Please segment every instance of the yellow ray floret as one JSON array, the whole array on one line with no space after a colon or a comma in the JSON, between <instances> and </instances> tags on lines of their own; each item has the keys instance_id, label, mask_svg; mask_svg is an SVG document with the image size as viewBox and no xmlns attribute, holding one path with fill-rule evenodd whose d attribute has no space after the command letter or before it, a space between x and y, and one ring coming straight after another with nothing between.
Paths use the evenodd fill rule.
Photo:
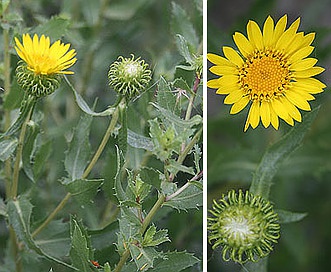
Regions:
<instances>
[{"instance_id":1,"label":"yellow ray floret","mask_svg":"<svg viewBox=\"0 0 331 272\"><path fill-rule=\"evenodd\" d=\"M224 103L232 105L230 113L235 114L243 110L246 106L250 107L244 130L245 132L250 125L254 130L261 121L264 127L271 125L277 130L279 126L279 118L293 126L295 121L301 122L301 114L299 109L307 111L311 110L308 101L315 99L313 95L322 92L326 85L313 77L323 72L324 68L316 66L317 59L308 57L315 48L311 45L315 37L315 33L305 34L299 31L300 17L286 29L287 21L287 16L285 15L275 24L272 18L268 16L261 31L257 23L250 20L247 25L247 37L241 33L237 32L232 36L239 51L224 45L223 50L224 57L211 53L207 54L208 60L214 65L210 68L211 72L219 77L208 81L208 87L215 89L217 94L226 95Z\"/></svg>"},{"instance_id":2,"label":"yellow ray floret","mask_svg":"<svg viewBox=\"0 0 331 272\"><path fill-rule=\"evenodd\" d=\"M69 74L73 74L73 71L65 71L70 67L78 60L75 58L76 52L73 48L69 51L70 44L64 44L59 40L51 45L49 37L45 37L45 35L41 35L40 39L35 33L32 40L29 34L23 34L23 44L15 36L15 41L16 45L15 47L16 51L19 56L27 65L28 69L32 71L37 75Z\"/></svg>"}]
</instances>

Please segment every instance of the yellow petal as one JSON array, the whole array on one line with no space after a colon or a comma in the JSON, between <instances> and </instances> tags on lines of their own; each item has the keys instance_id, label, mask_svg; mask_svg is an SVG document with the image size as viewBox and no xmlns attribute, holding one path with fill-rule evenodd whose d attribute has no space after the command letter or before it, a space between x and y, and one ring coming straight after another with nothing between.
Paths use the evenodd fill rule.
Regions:
<instances>
[{"instance_id":1,"label":"yellow petal","mask_svg":"<svg viewBox=\"0 0 331 272\"><path fill-rule=\"evenodd\" d=\"M285 49L290 45L294 38L300 23L300 18L299 18L294 22L293 22L289 28L279 37L279 39L276 44L276 48L280 50Z\"/></svg>"},{"instance_id":2,"label":"yellow petal","mask_svg":"<svg viewBox=\"0 0 331 272\"><path fill-rule=\"evenodd\" d=\"M323 72L325 69L321 67L313 67L306 70L299 71L295 71L293 72L293 76L296 78L308 78L319 74Z\"/></svg>"},{"instance_id":3,"label":"yellow petal","mask_svg":"<svg viewBox=\"0 0 331 272\"><path fill-rule=\"evenodd\" d=\"M246 95L244 98L243 96L240 100L233 104L232 108L231 106L230 114L235 114L239 112L245 108L249 102L250 101L248 97Z\"/></svg>"},{"instance_id":4,"label":"yellow petal","mask_svg":"<svg viewBox=\"0 0 331 272\"><path fill-rule=\"evenodd\" d=\"M263 42L265 47L271 46L274 33L274 22L270 15L268 16L264 24L263 29Z\"/></svg>"},{"instance_id":5,"label":"yellow petal","mask_svg":"<svg viewBox=\"0 0 331 272\"><path fill-rule=\"evenodd\" d=\"M208 80L207 83L207 87L210 88L214 88L212 89L218 88L220 87L219 80L217 79L210 79L212 80Z\"/></svg>"},{"instance_id":6,"label":"yellow petal","mask_svg":"<svg viewBox=\"0 0 331 272\"><path fill-rule=\"evenodd\" d=\"M279 121L278 116L274 111L271 106L269 106L270 110L270 114L271 124L277 131L279 126Z\"/></svg>"},{"instance_id":7,"label":"yellow petal","mask_svg":"<svg viewBox=\"0 0 331 272\"><path fill-rule=\"evenodd\" d=\"M248 38L252 45L261 50L263 49L263 40L261 31L258 25L255 21L250 20L247 25L247 30Z\"/></svg>"},{"instance_id":8,"label":"yellow petal","mask_svg":"<svg viewBox=\"0 0 331 272\"><path fill-rule=\"evenodd\" d=\"M287 21L287 15L284 15L284 16L280 18L275 27L273 40L275 44L277 42L279 38L284 32L286 27Z\"/></svg>"},{"instance_id":9,"label":"yellow petal","mask_svg":"<svg viewBox=\"0 0 331 272\"><path fill-rule=\"evenodd\" d=\"M297 108L285 97L284 97L282 98L281 99L281 103L283 103L289 115L295 120L299 122L301 122L301 114Z\"/></svg>"},{"instance_id":10,"label":"yellow petal","mask_svg":"<svg viewBox=\"0 0 331 272\"><path fill-rule=\"evenodd\" d=\"M312 46L307 46L300 49L292 55L289 58L289 62L292 63L293 63L301 59L305 58L309 55L311 54L314 49L314 47Z\"/></svg>"},{"instance_id":11,"label":"yellow petal","mask_svg":"<svg viewBox=\"0 0 331 272\"><path fill-rule=\"evenodd\" d=\"M306 100L302 98L303 97L295 92L287 91L286 94L287 99L293 104L297 107L303 110L310 111L311 109L309 104Z\"/></svg>"},{"instance_id":12,"label":"yellow petal","mask_svg":"<svg viewBox=\"0 0 331 272\"><path fill-rule=\"evenodd\" d=\"M261 120L264 127L267 128L270 124L271 120L270 107L270 103L265 101L262 101L261 103L260 110Z\"/></svg>"},{"instance_id":13,"label":"yellow petal","mask_svg":"<svg viewBox=\"0 0 331 272\"><path fill-rule=\"evenodd\" d=\"M244 129L245 132L248 128L250 124L254 130L257 126L258 126L260 118L260 108L259 103L258 101L254 101L251 106L246 122Z\"/></svg>"},{"instance_id":14,"label":"yellow petal","mask_svg":"<svg viewBox=\"0 0 331 272\"><path fill-rule=\"evenodd\" d=\"M283 103L280 102L280 99L276 99L278 98L271 100L271 104L274 111L279 117L286 121L290 119L292 119L291 118L288 113Z\"/></svg>"},{"instance_id":15,"label":"yellow petal","mask_svg":"<svg viewBox=\"0 0 331 272\"><path fill-rule=\"evenodd\" d=\"M244 63L243 59L240 56L234 49L230 47L224 46L223 49L224 54L227 59L228 59L234 64L238 67L241 67Z\"/></svg>"},{"instance_id":16,"label":"yellow petal","mask_svg":"<svg viewBox=\"0 0 331 272\"><path fill-rule=\"evenodd\" d=\"M244 92L240 89L238 89L229 93L224 100L224 104L233 104L239 101L244 95Z\"/></svg>"},{"instance_id":17,"label":"yellow petal","mask_svg":"<svg viewBox=\"0 0 331 272\"><path fill-rule=\"evenodd\" d=\"M239 50L243 56L247 58L254 50L254 48L250 42L242 33L236 32L233 36L233 38Z\"/></svg>"},{"instance_id":18,"label":"yellow petal","mask_svg":"<svg viewBox=\"0 0 331 272\"><path fill-rule=\"evenodd\" d=\"M209 69L213 74L221 76L224 75L231 75L238 74L238 69L236 67L224 66L213 66Z\"/></svg>"},{"instance_id":19,"label":"yellow petal","mask_svg":"<svg viewBox=\"0 0 331 272\"><path fill-rule=\"evenodd\" d=\"M303 59L296 62L291 65L290 64L290 69L296 71L300 71L305 70L311 68L317 63L317 59L313 58L305 58L307 59Z\"/></svg>"},{"instance_id":20,"label":"yellow petal","mask_svg":"<svg viewBox=\"0 0 331 272\"><path fill-rule=\"evenodd\" d=\"M223 57L216 55L217 54L208 53L207 55L207 59L212 63L216 65L224 66L228 65L229 66L234 66L230 61Z\"/></svg>"},{"instance_id":21,"label":"yellow petal","mask_svg":"<svg viewBox=\"0 0 331 272\"><path fill-rule=\"evenodd\" d=\"M222 86L221 86L217 89L216 94L223 94L225 95L230 93L231 92L238 90L239 88L237 84L234 85Z\"/></svg>"}]
</instances>

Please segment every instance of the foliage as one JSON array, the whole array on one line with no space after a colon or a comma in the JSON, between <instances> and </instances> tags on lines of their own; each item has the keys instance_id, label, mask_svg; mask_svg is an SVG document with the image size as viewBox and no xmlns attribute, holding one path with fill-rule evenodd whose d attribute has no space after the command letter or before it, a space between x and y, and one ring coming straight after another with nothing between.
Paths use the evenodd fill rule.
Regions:
<instances>
[{"instance_id":1,"label":"foliage","mask_svg":"<svg viewBox=\"0 0 331 272\"><path fill-rule=\"evenodd\" d=\"M66 1L9 1L2 1L0 6L3 46L0 78L4 87L1 106L0 171L0 271L165 271L201 271L202 249L202 71L202 1L93 1L84 0ZM76 50L78 62L70 68L75 74L63 77L59 89L44 98L33 98L22 94L15 73L19 58L14 51L14 37L20 38L24 33L50 36L52 42L60 39ZM152 71L152 81L134 97L119 94L109 87L107 76L109 67L119 56L130 57L130 53L141 58Z\"/></svg>"}]
</instances>

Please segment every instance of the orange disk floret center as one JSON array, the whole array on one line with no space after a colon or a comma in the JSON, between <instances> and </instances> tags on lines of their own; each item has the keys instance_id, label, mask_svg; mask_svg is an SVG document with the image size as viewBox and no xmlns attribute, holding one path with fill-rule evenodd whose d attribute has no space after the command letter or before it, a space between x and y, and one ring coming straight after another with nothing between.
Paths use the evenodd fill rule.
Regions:
<instances>
[{"instance_id":1,"label":"orange disk floret center","mask_svg":"<svg viewBox=\"0 0 331 272\"><path fill-rule=\"evenodd\" d=\"M283 94L288 87L291 80L291 73L286 60L281 53L265 51L258 51L248 58L245 63L239 74L240 82L247 96L249 96L250 100L269 101L273 98Z\"/></svg>"}]
</instances>

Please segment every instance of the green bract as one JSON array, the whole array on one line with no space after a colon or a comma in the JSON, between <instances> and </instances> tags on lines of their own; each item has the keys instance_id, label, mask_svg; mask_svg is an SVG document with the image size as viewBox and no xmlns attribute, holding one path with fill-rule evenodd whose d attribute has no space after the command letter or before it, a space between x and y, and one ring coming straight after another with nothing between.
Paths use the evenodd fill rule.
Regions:
<instances>
[{"instance_id":1,"label":"green bract","mask_svg":"<svg viewBox=\"0 0 331 272\"><path fill-rule=\"evenodd\" d=\"M55 74L49 75L37 74L27 68L27 65L22 61L20 61L18 66L16 69L17 82L25 92L37 98L45 96L50 94L54 92L59 86L62 78L61 74Z\"/></svg>"},{"instance_id":2,"label":"green bract","mask_svg":"<svg viewBox=\"0 0 331 272\"><path fill-rule=\"evenodd\" d=\"M130 99L135 97L140 94L150 81L151 79L151 70L148 69L148 64L145 63L145 61L139 58L135 59L133 54L131 54L131 58L125 58L121 56L118 57L117 61L111 64L108 74L109 81L109 85L117 92L122 95Z\"/></svg>"},{"instance_id":3,"label":"green bract","mask_svg":"<svg viewBox=\"0 0 331 272\"><path fill-rule=\"evenodd\" d=\"M240 190L237 194L234 190L230 190L227 195L223 195L222 198L217 201L214 200L213 206L209 213L213 216L208 217L209 243L213 243L212 249L222 245L222 256L225 261L232 260L239 263L244 263L249 260L255 262L269 254L273 249L273 244L276 243L280 236L280 226L278 222L278 215L273 211L273 207L270 203L259 196L255 196L247 191L244 193Z\"/></svg>"}]
</instances>

